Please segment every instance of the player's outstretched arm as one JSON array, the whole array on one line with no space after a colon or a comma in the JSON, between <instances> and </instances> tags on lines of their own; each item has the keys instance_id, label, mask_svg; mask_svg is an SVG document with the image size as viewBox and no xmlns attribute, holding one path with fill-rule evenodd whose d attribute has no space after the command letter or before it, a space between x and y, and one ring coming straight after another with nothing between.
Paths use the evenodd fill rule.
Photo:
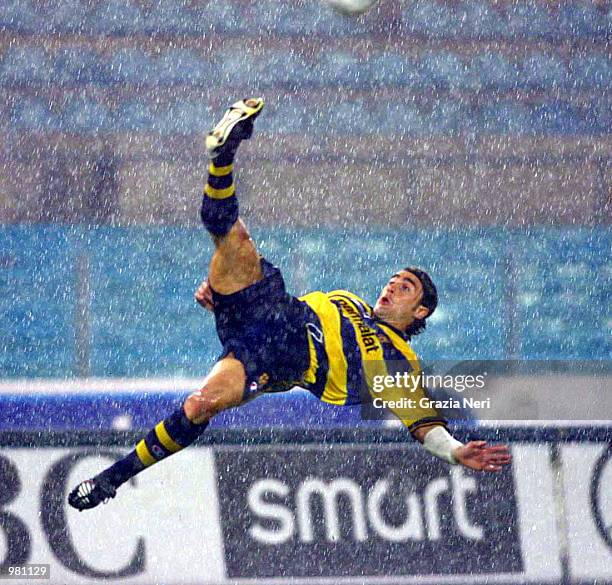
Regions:
<instances>
[{"instance_id":1,"label":"player's outstretched arm","mask_svg":"<svg viewBox=\"0 0 612 585\"><path fill-rule=\"evenodd\" d=\"M418 428L412 433L418 441L422 443L425 449L435 456L451 464L460 464L466 467L477 471L494 472L500 471L503 467L511 462L511 456L507 445L489 445L484 441L473 441L463 444L457 440L441 425Z\"/></svg>"}]
</instances>

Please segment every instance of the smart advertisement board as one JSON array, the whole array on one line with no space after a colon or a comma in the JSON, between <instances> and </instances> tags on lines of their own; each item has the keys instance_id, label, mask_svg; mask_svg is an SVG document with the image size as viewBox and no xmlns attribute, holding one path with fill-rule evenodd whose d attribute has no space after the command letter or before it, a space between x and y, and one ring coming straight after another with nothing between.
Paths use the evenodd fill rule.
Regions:
<instances>
[{"instance_id":1,"label":"smart advertisement board","mask_svg":"<svg viewBox=\"0 0 612 585\"><path fill-rule=\"evenodd\" d=\"M505 430L502 438L512 445L513 465L499 475L477 474L438 462L413 443L369 443L253 444L254 435L239 444L192 447L149 469L119 491L117 498L96 509L80 513L66 506L65 496L70 486L105 467L129 448L110 444L102 435L90 438L83 447L83 436L42 436L19 445L19 435L0 436L0 565L5 577L9 567L26 563L47 564L51 584L123 583L128 584L277 584L490 583L612 583L612 465L609 446L599 433L597 442L582 440L554 442L515 430ZM31 583L31 579L12 579L13 583Z\"/></svg>"},{"instance_id":2,"label":"smart advertisement board","mask_svg":"<svg viewBox=\"0 0 612 585\"><path fill-rule=\"evenodd\" d=\"M427 575L521 573L523 569L518 522L519 516L512 470L508 469L499 475L467 473L458 467L445 465L422 450L403 446L336 446L286 447L218 450L216 457L221 513L227 568L230 577L321 577Z\"/></svg>"}]
</instances>

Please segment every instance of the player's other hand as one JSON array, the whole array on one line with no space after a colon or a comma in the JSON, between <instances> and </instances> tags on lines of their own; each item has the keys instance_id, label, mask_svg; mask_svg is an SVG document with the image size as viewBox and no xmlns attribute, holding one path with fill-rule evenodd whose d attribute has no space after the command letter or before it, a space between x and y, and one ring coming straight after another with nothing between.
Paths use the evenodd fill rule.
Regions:
<instances>
[{"instance_id":1,"label":"player's other hand","mask_svg":"<svg viewBox=\"0 0 612 585\"><path fill-rule=\"evenodd\" d=\"M207 279L205 279L199 286L195 293L195 300L204 308L210 311L213 311L214 307L212 295L212 291L210 287Z\"/></svg>"},{"instance_id":2,"label":"player's other hand","mask_svg":"<svg viewBox=\"0 0 612 585\"><path fill-rule=\"evenodd\" d=\"M496 472L501 470L503 466L508 465L511 461L511 456L507 445L498 445L490 446L484 441L471 441L466 444L456 448L453 454L459 463L468 468L479 471L492 472Z\"/></svg>"}]
</instances>

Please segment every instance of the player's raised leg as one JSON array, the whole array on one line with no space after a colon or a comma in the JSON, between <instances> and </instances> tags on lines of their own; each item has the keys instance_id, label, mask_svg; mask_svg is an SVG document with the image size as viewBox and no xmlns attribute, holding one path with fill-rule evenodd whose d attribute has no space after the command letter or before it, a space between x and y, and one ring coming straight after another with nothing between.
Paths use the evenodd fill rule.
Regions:
<instances>
[{"instance_id":1,"label":"player's raised leg","mask_svg":"<svg viewBox=\"0 0 612 585\"><path fill-rule=\"evenodd\" d=\"M235 154L241 142L250 138L253 131L253 122L263 108L263 101L259 98L252 98L234 103L227 111L221 120L209 133L206 138L206 148L210 160L208 179L205 187L201 210L201 219L215 242L215 252L211 261L208 276L211 287L219 294L230 294L243 289L262 278L259 256L244 224L238 217L239 210L233 176Z\"/></svg>"},{"instance_id":2,"label":"player's raised leg","mask_svg":"<svg viewBox=\"0 0 612 585\"><path fill-rule=\"evenodd\" d=\"M201 209L202 221L213 237L215 248L208 275L211 286L218 293L224 295L242 290L262 278L260 260L253 243L242 221L238 219L238 206L233 179L233 160L240 142L251 137L253 129L253 121L263 107L263 101L259 99L239 101L233 105L206 138L207 151L211 161ZM243 400L247 374L242 363L230 354L218 361L206 378L202 388L188 397L182 406L152 429L128 455L93 478L82 482L69 494L69 504L80 510L92 508L115 496L118 487L143 470L188 446L205 430L211 418L223 410L240 404Z\"/></svg>"}]
</instances>

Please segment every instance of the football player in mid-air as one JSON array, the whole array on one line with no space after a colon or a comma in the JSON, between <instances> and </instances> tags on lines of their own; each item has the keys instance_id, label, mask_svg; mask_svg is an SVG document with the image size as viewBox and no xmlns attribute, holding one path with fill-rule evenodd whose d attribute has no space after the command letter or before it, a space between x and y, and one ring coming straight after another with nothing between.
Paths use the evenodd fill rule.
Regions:
<instances>
[{"instance_id":1,"label":"football player in mid-air","mask_svg":"<svg viewBox=\"0 0 612 585\"><path fill-rule=\"evenodd\" d=\"M409 344L410 337L423 331L437 304L437 291L426 271L412 267L404 268L391 275L374 306L348 291L314 292L298 298L287 293L280 270L259 255L239 214L233 177L234 157L241 142L251 137L254 121L263 108L263 99L255 98L240 101L232 105L206 138L206 149L211 160L201 208L201 219L213 239L215 247L207 278L196 292L196 300L214 313L218 335L224 350L197 392L192 393L177 410L149 431L132 452L97 475L78 484L67 497L70 505L80 510L91 508L116 495L117 488L143 470L191 444L204 432L212 417L226 409L240 405L261 393L284 390L298 385L308 389L323 401L338 405L358 404L364 400L364 388L372 390L374 377L392 374L401 363L405 372L419 372L418 359ZM433 408L391 408L428 452L447 462L486 472L496 472L511 461L508 448L502 445L490 446L483 441L459 442L446 430L446 422ZM391 399L407 394L403 388L389 388L387 397ZM426 394L420 386L410 397L418 399Z\"/></svg>"}]
</instances>

